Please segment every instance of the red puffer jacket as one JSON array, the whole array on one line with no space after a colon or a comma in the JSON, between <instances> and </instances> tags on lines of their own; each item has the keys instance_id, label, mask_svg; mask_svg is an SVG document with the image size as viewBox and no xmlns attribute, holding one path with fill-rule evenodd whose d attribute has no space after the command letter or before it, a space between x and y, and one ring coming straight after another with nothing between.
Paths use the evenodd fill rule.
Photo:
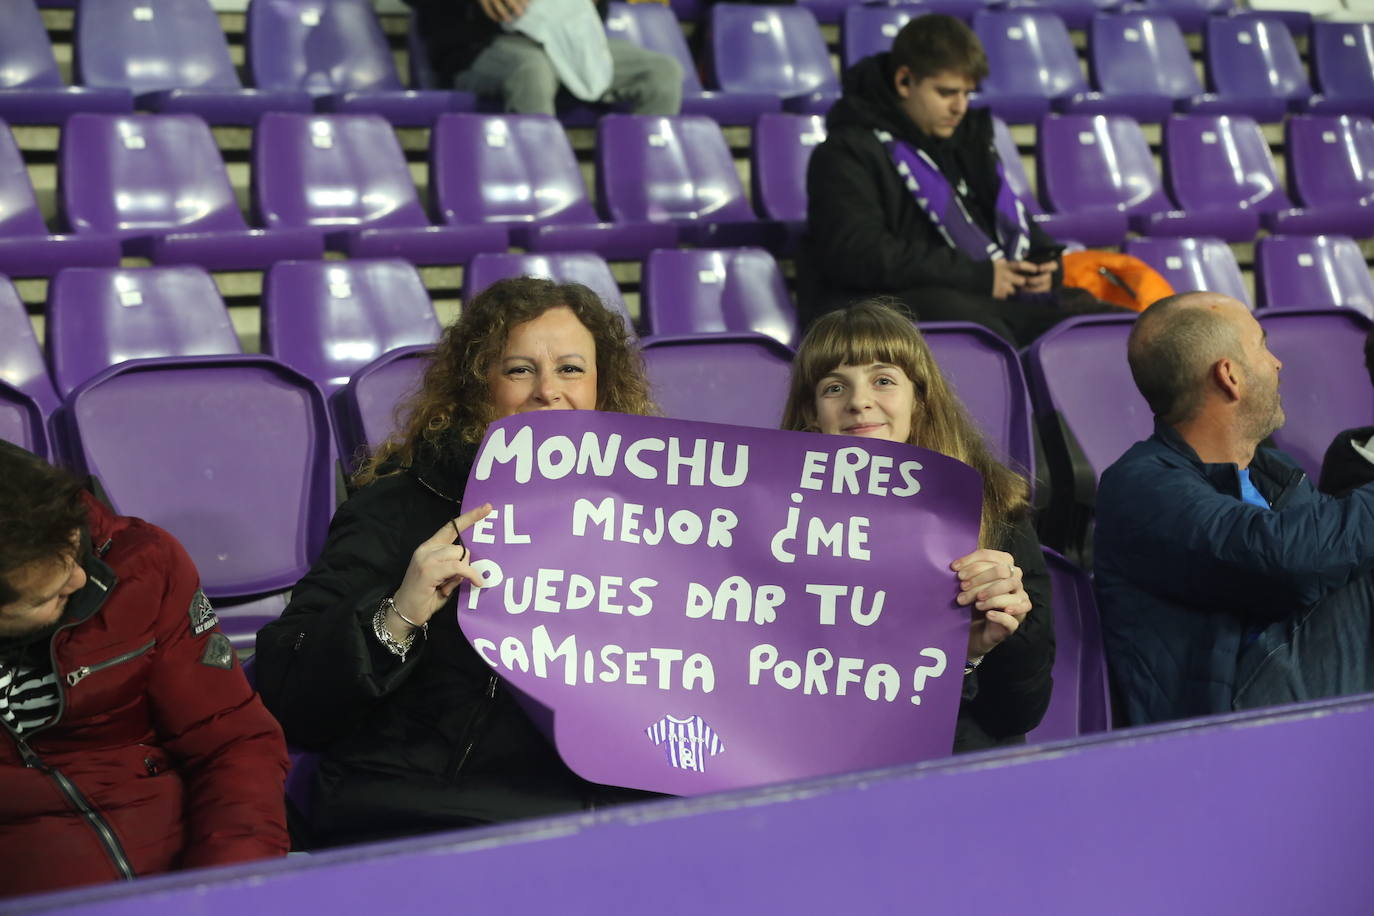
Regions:
<instances>
[{"instance_id":1,"label":"red puffer jacket","mask_svg":"<svg viewBox=\"0 0 1374 916\"><path fill-rule=\"evenodd\" d=\"M118 517L91 499L88 519L93 550L83 563L91 581L70 598L62 625L49 644L62 696L57 720L20 737L0 726L0 896L35 892L187 868L230 863L285 854L288 844L282 791L288 761L281 729L255 695L199 591L197 571L181 545L165 531L138 519Z\"/></svg>"}]
</instances>

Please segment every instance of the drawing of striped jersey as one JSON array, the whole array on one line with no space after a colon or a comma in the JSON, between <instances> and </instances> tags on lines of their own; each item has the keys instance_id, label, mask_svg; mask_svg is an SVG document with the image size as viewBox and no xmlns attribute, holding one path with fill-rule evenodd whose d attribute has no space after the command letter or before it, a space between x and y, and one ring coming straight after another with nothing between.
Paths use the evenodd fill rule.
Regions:
<instances>
[{"instance_id":1,"label":"drawing of striped jersey","mask_svg":"<svg viewBox=\"0 0 1374 916\"><path fill-rule=\"evenodd\" d=\"M668 763L675 768L704 773L705 758L725 752L724 743L709 725L698 715L683 719L668 715L645 729L646 733L656 746L665 746Z\"/></svg>"}]
</instances>

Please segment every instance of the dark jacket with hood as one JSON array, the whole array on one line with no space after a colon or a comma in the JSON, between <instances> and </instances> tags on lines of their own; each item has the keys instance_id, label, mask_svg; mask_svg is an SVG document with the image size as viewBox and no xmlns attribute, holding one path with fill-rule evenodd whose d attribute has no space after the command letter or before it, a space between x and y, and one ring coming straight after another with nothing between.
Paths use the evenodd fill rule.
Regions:
<instances>
[{"instance_id":1,"label":"dark jacket with hood","mask_svg":"<svg viewBox=\"0 0 1374 916\"><path fill-rule=\"evenodd\" d=\"M1297 616L1351 581L1374 570L1374 487L1359 488L1340 500L1318 492L1292 460L1277 450L1259 447L1249 465L1251 481L1273 508L1267 510L1241 501L1238 465L1230 463L1205 464L1173 428L1158 424L1152 438L1136 444L1103 474L1098 492L1095 538L1095 579L1110 670L1125 724L1133 725L1233 711L1239 661L1248 631Z\"/></svg>"},{"instance_id":2,"label":"dark jacket with hood","mask_svg":"<svg viewBox=\"0 0 1374 916\"><path fill-rule=\"evenodd\" d=\"M1374 436L1374 427L1360 427L1344 430L1335 437L1325 454L1320 472L1318 487L1321 491L1336 496L1341 496L1353 489L1374 481L1374 464L1354 449L1353 443L1358 442L1362 445Z\"/></svg>"},{"instance_id":3,"label":"dark jacket with hood","mask_svg":"<svg viewBox=\"0 0 1374 916\"><path fill-rule=\"evenodd\" d=\"M641 793L589 784L571 772L459 630L455 597L430 620L427 639L419 637L403 662L378 643L371 622L381 600L399 589L413 551L459 511L475 447L455 443L444 449L422 449L411 469L376 480L352 496L336 511L322 555L294 590L282 618L264 627L257 636L256 677L264 700L283 725L290 744L324 753L312 816L314 841L325 844L366 840L581 810L600 804L646 797Z\"/></svg>"},{"instance_id":4,"label":"dark jacket with hood","mask_svg":"<svg viewBox=\"0 0 1374 916\"><path fill-rule=\"evenodd\" d=\"M964 202L980 227L991 237L998 186L991 116L986 109L970 109L948 140L922 134L901 108L893 83L894 70L888 53L863 59L844 74L844 94L827 115L827 138L813 153L807 173L808 227L805 257L798 260L800 309L804 322L866 296L885 294L905 298L908 292L923 289L950 289L990 298L993 287L992 261L975 259L949 246L907 189L884 145L872 133L879 128L929 153L953 188L965 187ZM1056 258L1063 247L1032 223L1030 260L1040 262Z\"/></svg>"},{"instance_id":5,"label":"dark jacket with hood","mask_svg":"<svg viewBox=\"0 0 1374 916\"><path fill-rule=\"evenodd\" d=\"M178 869L226 864L285 854L288 848L283 790L288 761L281 729L256 697L200 591L197 570L181 545L164 530L137 519L117 516L94 500L88 500L88 531L81 561L89 582L70 596L55 633L28 645L0 644L10 664L19 662L12 651L43 652L58 677L59 703L55 719L18 735L0 723L0 897L128 878Z\"/></svg>"}]
</instances>

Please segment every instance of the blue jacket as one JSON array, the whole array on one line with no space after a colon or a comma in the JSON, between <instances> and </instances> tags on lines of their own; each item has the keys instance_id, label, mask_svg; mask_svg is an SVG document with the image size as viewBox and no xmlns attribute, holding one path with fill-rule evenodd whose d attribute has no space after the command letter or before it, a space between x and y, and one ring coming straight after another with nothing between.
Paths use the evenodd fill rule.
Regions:
<instances>
[{"instance_id":1,"label":"blue jacket","mask_svg":"<svg viewBox=\"0 0 1374 916\"><path fill-rule=\"evenodd\" d=\"M1236 464L1205 464L1173 429L1157 424L1152 438L1136 444L1104 473L1098 491L1095 540L1095 581L1113 684L1126 724L1139 724L1232 711L1237 669L1246 632L1299 614L1348 582L1374 568L1374 487L1359 488L1342 500L1319 493L1289 457L1273 449L1258 448L1250 467L1252 482L1273 508L1268 511L1241 501Z\"/></svg>"}]
</instances>

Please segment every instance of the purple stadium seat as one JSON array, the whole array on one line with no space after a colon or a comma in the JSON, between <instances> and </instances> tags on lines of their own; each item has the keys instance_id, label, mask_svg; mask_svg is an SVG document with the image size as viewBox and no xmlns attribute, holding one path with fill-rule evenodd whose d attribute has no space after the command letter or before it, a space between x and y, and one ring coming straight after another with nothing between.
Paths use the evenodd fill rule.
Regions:
<instances>
[{"instance_id":1,"label":"purple stadium seat","mask_svg":"<svg viewBox=\"0 0 1374 916\"><path fill-rule=\"evenodd\" d=\"M1041 121L1037 154L1041 198L1058 213L1113 209L1125 214L1132 229L1143 234L1171 236L1227 235L1238 218L1232 211L1178 211L1165 192L1159 171L1138 123L1122 116L1056 115ZM1077 239L1087 245L1119 244L1123 239L1106 237Z\"/></svg>"},{"instance_id":2,"label":"purple stadium seat","mask_svg":"<svg viewBox=\"0 0 1374 916\"><path fill-rule=\"evenodd\" d=\"M724 334L707 337L697 336L658 338L644 341L643 356L654 399L668 418L776 429L780 423L790 380L791 350L773 339L753 334L738 336Z\"/></svg>"},{"instance_id":3,"label":"purple stadium seat","mask_svg":"<svg viewBox=\"0 0 1374 916\"><path fill-rule=\"evenodd\" d=\"M644 265L642 282L643 320L649 334L659 337L722 333L757 333L774 339L791 348L798 338L795 310L778 264L769 253L757 248L713 250L662 249L652 252Z\"/></svg>"},{"instance_id":4,"label":"purple stadium seat","mask_svg":"<svg viewBox=\"0 0 1374 916\"><path fill-rule=\"evenodd\" d=\"M1340 430L1374 423L1374 391L1369 384L1364 357L1364 341L1372 325L1369 318L1352 309L1269 310L1257 316L1267 335L1268 348L1284 364L1280 374L1280 389L1287 422L1273 434L1273 443L1293 457L1313 479L1317 478L1325 451Z\"/></svg>"},{"instance_id":5,"label":"purple stadium seat","mask_svg":"<svg viewBox=\"0 0 1374 916\"><path fill-rule=\"evenodd\" d=\"M1286 146L1288 155L1287 179L1290 192L1328 231L1360 237L1374 235L1374 122L1366 117L1344 116L1293 116L1285 125Z\"/></svg>"},{"instance_id":6,"label":"purple stadium seat","mask_svg":"<svg viewBox=\"0 0 1374 916\"><path fill-rule=\"evenodd\" d=\"M506 229L492 225L433 227L422 207L403 152L390 124L380 116L359 114L313 115L270 113L264 116L254 134L252 191L255 208L267 227L326 233L326 245L355 258L402 257L418 264L452 264L464 262L479 251L504 251L509 244Z\"/></svg>"},{"instance_id":7,"label":"purple stadium seat","mask_svg":"<svg viewBox=\"0 0 1374 916\"><path fill-rule=\"evenodd\" d=\"M398 126L430 126L442 112L474 110L477 98L471 93L435 90L407 90L401 82L386 37L369 0L251 0L247 17L246 56L254 85L261 89L303 91L312 96L318 111L379 114Z\"/></svg>"},{"instance_id":8,"label":"purple stadium seat","mask_svg":"<svg viewBox=\"0 0 1374 916\"><path fill-rule=\"evenodd\" d=\"M463 299L467 301L499 279L526 276L550 278L560 283L575 282L586 286L598 295L606 306L622 315L627 326L633 328L633 321L615 278L606 262L600 255L590 252L552 252L540 254L488 253L477 255L464 272Z\"/></svg>"},{"instance_id":9,"label":"purple stadium seat","mask_svg":"<svg viewBox=\"0 0 1374 916\"><path fill-rule=\"evenodd\" d=\"M1138 12L1098 16L1093 19L1090 35L1090 67L1095 85L1107 96L1133 99L1135 109L1132 114L1141 121L1163 121L1174 109L1225 112L1227 103L1217 96L1204 93L1179 23L1165 12Z\"/></svg>"},{"instance_id":10,"label":"purple stadium seat","mask_svg":"<svg viewBox=\"0 0 1374 916\"><path fill-rule=\"evenodd\" d=\"M677 245L677 229L665 223L603 223L592 205L577 161L562 124L549 115L457 114L440 117L431 135L429 185L434 209L445 224L456 226L497 225L509 232L513 244L531 251L594 250L611 260L642 259L651 249Z\"/></svg>"},{"instance_id":11,"label":"purple stadium seat","mask_svg":"<svg viewBox=\"0 0 1374 916\"><path fill-rule=\"evenodd\" d=\"M974 18L974 28L986 50L991 68L990 75L981 84L975 104L991 108L996 115L1011 123L1028 123L1037 121L1051 109L1090 112L1116 111L1111 100L1099 93L1090 92L1065 23L1054 13L1017 9L979 12Z\"/></svg>"},{"instance_id":12,"label":"purple stadium seat","mask_svg":"<svg viewBox=\"0 0 1374 916\"><path fill-rule=\"evenodd\" d=\"M0 275L0 381L17 389L35 402L45 417L58 407L60 398L50 379L44 358L25 307L13 285L6 276Z\"/></svg>"},{"instance_id":13,"label":"purple stadium seat","mask_svg":"<svg viewBox=\"0 0 1374 916\"><path fill-rule=\"evenodd\" d=\"M1153 431L1153 414L1133 382L1126 356L1126 344L1135 315L1091 315L1070 318L1044 333L1026 352L1027 378L1053 487L1051 505L1042 518L1042 536L1052 547L1079 555L1086 563L1097 483L1103 471L1135 442L1148 437Z\"/></svg>"},{"instance_id":14,"label":"purple stadium seat","mask_svg":"<svg viewBox=\"0 0 1374 916\"><path fill-rule=\"evenodd\" d=\"M708 116L724 125L751 125L760 114L781 110L781 100L776 93L721 92L704 90L678 20L670 7L660 3L629 3L616 1L610 3L605 24L607 34L675 58L683 68L683 93L681 114Z\"/></svg>"},{"instance_id":15,"label":"purple stadium seat","mask_svg":"<svg viewBox=\"0 0 1374 916\"><path fill-rule=\"evenodd\" d=\"M345 384L354 371L385 353L402 346L435 344L441 331L429 296L414 265L401 260L356 260L342 261L281 261L270 269L263 283L261 349L316 382L328 397Z\"/></svg>"},{"instance_id":16,"label":"purple stadium seat","mask_svg":"<svg viewBox=\"0 0 1374 916\"><path fill-rule=\"evenodd\" d=\"M397 428L397 409L404 399L417 390L423 372L429 362L430 346L410 346L392 350L354 372L348 383L336 399L338 450L342 457L346 473L353 473L360 458L386 440Z\"/></svg>"},{"instance_id":17,"label":"purple stadium seat","mask_svg":"<svg viewBox=\"0 0 1374 916\"><path fill-rule=\"evenodd\" d=\"M1292 35L1282 22L1261 16L1210 17L1205 25L1207 72L1212 90L1230 105L1230 109L1266 122L1281 121L1286 111L1304 111L1313 93Z\"/></svg>"},{"instance_id":18,"label":"purple stadium seat","mask_svg":"<svg viewBox=\"0 0 1374 916\"><path fill-rule=\"evenodd\" d=\"M76 18L75 65L79 82L89 87L123 89L134 93L139 107L165 113L192 112L215 124L253 124L267 110L310 111L310 95L301 91L244 90L231 60L228 44L215 11L207 0L100 0L79 5Z\"/></svg>"},{"instance_id":19,"label":"purple stadium seat","mask_svg":"<svg viewBox=\"0 0 1374 916\"><path fill-rule=\"evenodd\" d=\"M1091 582L1086 574L1052 549L1043 548L1052 588L1056 654L1052 674L1054 689L1049 706L1040 725L1026 736L1029 743L1060 740L1108 730L1111 725L1109 685L1099 614Z\"/></svg>"},{"instance_id":20,"label":"purple stadium seat","mask_svg":"<svg viewBox=\"0 0 1374 916\"><path fill-rule=\"evenodd\" d=\"M1175 20L1184 31L1192 33L1201 31L1209 17L1225 14L1230 11L1234 5L1234 0L1138 0L1140 9L1146 13L1169 16Z\"/></svg>"},{"instance_id":21,"label":"purple stadium seat","mask_svg":"<svg viewBox=\"0 0 1374 916\"><path fill-rule=\"evenodd\" d=\"M841 55L843 67L847 69L865 57L890 50L893 40L902 27L911 19L929 13L943 13L971 22L973 15L987 7L981 0L930 0L930 2L846 2L842 4ZM827 21L818 11L818 20ZM804 4L815 10L815 4Z\"/></svg>"},{"instance_id":22,"label":"purple stadium seat","mask_svg":"<svg viewBox=\"0 0 1374 916\"><path fill-rule=\"evenodd\" d=\"M1217 226L1216 234L1230 242L1248 242L1255 237L1260 221L1272 231L1284 231L1293 225L1312 225L1317 214L1296 211L1282 188L1273 157L1258 124L1250 117L1223 115L1174 116L1165 123L1163 155L1168 185L1172 198L1187 212L1231 213L1231 219Z\"/></svg>"},{"instance_id":23,"label":"purple stadium seat","mask_svg":"<svg viewBox=\"0 0 1374 916\"><path fill-rule=\"evenodd\" d=\"M926 322L918 324L941 370L1000 458L1025 473L1034 486L1036 472L1030 402L1025 378L1017 352L1008 342L982 326L964 322Z\"/></svg>"},{"instance_id":24,"label":"purple stadium seat","mask_svg":"<svg viewBox=\"0 0 1374 916\"><path fill-rule=\"evenodd\" d=\"M775 250L785 240L785 229L777 223L760 221L753 213L721 129L715 122L700 116L660 117L607 114L598 124L596 158L597 197L611 218L618 222L667 222L678 226L682 240L709 248L756 244Z\"/></svg>"},{"instance_id":25,"label":"purple stadium seat","mask_svg":"<svg viewBox=\"0 0 1374 916\"><path fill-rule=\"evenodd\" d=\"M1227 243L1217 238L1149 238L1135 238L1127 242L1124 251L1144 261L1165 277L1176 292L1204 290L1228 295L1254 308L1234 253Z\"/></svg>"},{"instance_id":26,"label":"purple stadium seat","mask_svg":"<svg viewBox=\"0 0 1374 916\"><path fill-rule=\"evenodd\" d=\"M1345 113L1374 115L1374 25L1369 22L1336 22L1314 21L1310 46L1316 82L1321 94L1313 99L1310 109L1315 112Z\"/></svg>"},{"instance_id":27,"label":"purple stadium seat","mask_svg":"<svg viewBox=\"0 0 1374 916\"><path fill-rule=\"evenodd\" d=\"M45 344L56 388L64 397L86 380L110 367L132 359L229 354L241 353L241 345L215 283L203 269L191 266L123 269L75 268L61 272L50 282L45 317Z\"/></svg>"},{"instance_id":28,"label":"purple stadium seat","mask_svg":"<svg viewBox=\"0 0 1374 916\"><path fill-rule=\"evenodd\" d=\"M33 0L0 0L0 21L5 25L0 31L0 118L15 124L44 124L61 123L71 112L82 111L129 112L133 107L133 93L123 89L102 89L66 86L60 75L46 27Z\"/></svg>"},{"instance_id":29,"label":"purple stadium seat","mask_svg":"<svg viewBox=\"0 0 1374 916\"><path fill-rule=\"evenodd\" d=\"M787 252L795 251L806 230L807 209L806 172L813 149L827 137L824 120L820 115L767 114L760 117L754 128L751 150L751 178L753 202L765 218L781 222L788 232Z\"/></svg>"},{"instance_id":30,"label":"purple stadium seat","mask_svg":"<svg viewBox=\"0 0 1374 916\"><path fill-rule=\"evenodd\" d=\"M322 257L323 243L319 231L249 230L240 211L213 136L205 122L194 115L142 115L118 116L81 113L71 116L63 129L59 153L61 193L65 215L76 235L114 235L123 240L125 252L163 264L194 263L211 270L259 269L279 259Z\"/></svg>"},{"instance_id":31,"label":"purple stadium seat","mask_svg":"<svg viewBox=\"0 0 1374 916\"><path fill-rule=\"evenodd\" d=\"M283 594L304 575L323 543L334 506L332 453L326 405L317 387L305 377L265 356L240 355L132 361L105 371L74 391L61 415L72 445L74 470L96 475L117 512L145 518L171 531L189 551L228 636L238 645L251 645L256 628L281 611ZM149 473L149 455L156 455L155 472Z\"/></svg>"},{"instance_id":32,"label":"purple stadium seat","mask_svg":"<svg viewBox=\"0 0 1374 916\"><path fill-rule=\"evenodd\" d=\"M1360 248L1352 238L1342 236L1269 236L1257 244L1255 269L1257 297L1262 308L1274 309L1345 307L1374 319L1374 281Z\"/></svg>"},{"instance_id":33,"label":"purple stadium seat","mask_svg":"<svg viewBox=\"0 0 1374 916\"><path fill-rule=\"evenodd\" d=\"M788 111L823 114L840 96L840 85L815 17L811 11L802 7L722 3L711 5L709 13L710 55L714 84L727 93L761 93L784 97L783 107Z\"/></svg>"},{"instance_id":34,"label":"purple stadium seat","mask_svg":"<svg viewBox=\"0 0 1374 916\"><path fill-rule=\"evenodd\" d=\"M45 459L49 458L49 452L43 414L35 400L20 389L0 379L0 440L20 447Z\"/></svg>"},{"instance_id":35,"label":"purple stadium seat","mask_svg":"<svg viewBox=\"0 0 1374 916\"><path fill-rule=\"evenodd\" d=\"M0 276L49 276L68 266L112 266L119 264L120 244L116 237L84 237L49 234L29 178L27 167L12 134L4 122L0 120Z\"/></svg>"},{"instance_id":36,"label":"purple stadium seat","mask_svg":"<svg viewBox=\"0 0 1374 916\"><path fill-rule=\"evenodd\" d=\"M994 144L1004 169L1004 176L1011 190L1022 200L1036 223L1058 241L1083 243L1083 239L1122 239L1127 233L1126 216L1113 209L1100 209L1061 213L1045 213L1026 175L1020 152L1005 122L994 115L993 120Z\"/></svg>"},{"instance_id":37,"label":"purple stadium seat","mask_svg":"<svg viewBox=\"0 0 1374 916\"><path fill-rule=\"evenodd\" d=\"M1058 16L1070 29L1086 29L1096 14L1115 10L1121 6L1122 0L1008 0L1005 8L1049 13Z\"/></svg>"}]
</instances>

